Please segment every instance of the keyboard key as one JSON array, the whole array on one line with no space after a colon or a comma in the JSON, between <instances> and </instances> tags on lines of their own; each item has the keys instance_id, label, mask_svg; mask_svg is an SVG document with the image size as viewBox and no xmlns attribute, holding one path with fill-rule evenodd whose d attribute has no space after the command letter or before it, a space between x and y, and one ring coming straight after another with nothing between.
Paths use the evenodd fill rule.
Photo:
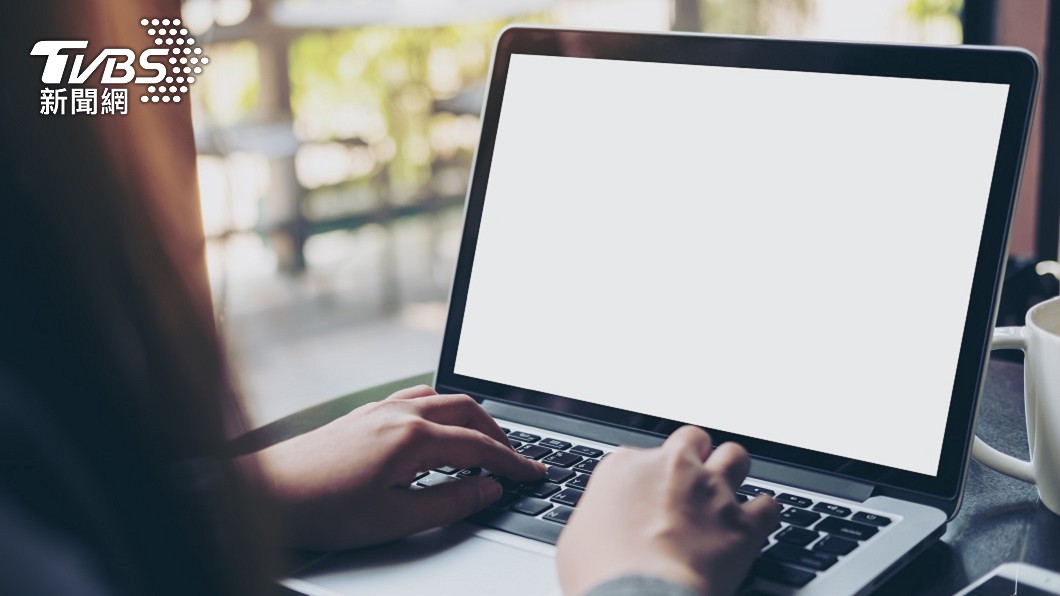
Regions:
<instances>
[{"instance_id":1,"label":"keyboard key","mask_svg":"<svg viewBox=\"0 0 1060 596\"><path fill-rule=\"evenodd\" d=\"M798 587L804 586L816 577L815 573L798 569L781 564L775 560L767 559L757 559L753 565L751 571L751 575L787 586Z\"/></svg>"},{"instance_id":2,"label":"keyboard key","mask_svg":"<svg viewBox=\"0 0 1060 596\"><path fill-rule=\"evenodd\" d=\"M587 459L575 465L573 469L579 472L590 474L595 468L599 461L595 459Z\"/></svg>"},{"instance_id":3,"label":"keyboard key","mask_svg":"<svg viewBox=\"0 0 1060 596\"><path fill-rule=\"evenodd\" d=\"M567 486L582 490L586 489L589 481L591 477L587 474L581 474L576 478L568 482Z\"/></svg>"},{"instance_id":4,"label":"keyboard key","mask_svg":"<svg viewBox=\"0 0 1060 596\"><path fill-rule=\"evenodd\" d=\"M582 457L573 454L560 451L557 451L542 460L542 463L567 468L577 463L582 460Z\"/></svg>"},{"instance_id":5,"label":"keyboard key","mask_svg":"<svg viewBox=\"0 0 1060 596\"><path fill-rule=\"evenodd\" d=\"M751 496L756 496L762 494L772 496L776 493L769 489L747 484L740 486L737 490Z\"/></svg>"},{"instance_id":6,"label":"keyboard key","mask_svg":"<svg viewBox=\"0 0 1060 596\"><path fill-rule=\"evenodd\" d=\"M562 491L551 498L552 501L564 505L575 507L584 493L582 491L570 488L564 488Z\"/></svg>"},{"instance_id":7,"label":"keyboard key","mask_svg":"<svg viewBox=\"0 0 1060 596\"><path fill-rule=\"evenodd\" d=\"M774 498L779 502L802 508L809 508L813 501L807 498L794 495L787 493L783 493Z\"/></svg>"},{"instance_id":8,"label":"keyboard key","mask_svg":"<svg viewBox=\"0 0 1060 596\"><path fill-rule=\"evenodd\" d=\"M524 444L522 442L510 439L509 438L509 442L512 447L512 448L516 448L516 449L522 446Z\"/></svg>"},{"instance_id":9,"label":"keyboard key","mask_svg":"<svg viewBox=\"0 0 1060 596\"><path fill-rule=\"evenodd\" d=\"M870 524L875 526L882 527L887 526L891 523L891 519L880 515L863 512L856 512L853 516L853 520Z\"/></svg>"},{"instance_id":10,"label":"keyboard key","mask_svg":"<svg viewBox=\"0 0 1060 596\"><path fill-rule=\"evenodd\" d=\"M845 517L850 515L851 511L849 508L829 503L820 502L813 506L813 510L819 512L840 517Z\"/></svg>"},{"instance_id":11,"label":"keyboard key","mask_svg":"<svg viewBox=\"0 0 1060 596\"><path fill-rule=\"evenodd\" d=\"M741 503L746 503L749 499L750 498L746 495L740 493L736 493L735 496L737 502L743 504Z\"/></svg>"},{"instance_id":12,"label":"keyboard key","mask_svg":"<svg viewBox=\"0 0 1060 596\"><path fill-rule=\"evenodd\" d=\"M862 541L872 537L879 531L876 527L869 525L828 516L813 528L818 531L837 535L855 540Z\"/></svg>"},{"instance_id":13,"label":"keyboard key","mask_svg":"<svg viewBox=\"0 0 1060 596\"><path fill-rule=\"evenodd\" d=\"M459 479L455 477L440 473L432 472L432 473L418 480L417 484L426 487L434 486L451 482L458 481Z\"/></svg>"},{"instance_id":14,"label":"keyboard key","mask_svg":"<svg viewBox=\"0 0 1060 596\"><path fill-rule=\"evenodd\" d=\"M510 429L503 427L499 427L502 432L507 435L508 434L511 432Z\"/></svg>"},{"instance_id":15,"label":"keyboard key","mask_svg":"<svg viewBox=\"0 0 1060 596\"><path fill-rule=\"evenodd\" d=\"M448 466L441 466L443 467L436 468L435 471L440 472L444 474L454 474L458 472L461 468L457 468Z\"/></svg>"},{"instance_id":16,"label":"keyboard key","mask_svg":"<svg viewBox=\"0 0 1060 596\"><path fill-rule=\"evenodd\" d=\"M812 551L790 544L778 543L764 552L763 556L780 562L787 563L819 571L828 569L838 561L836 556L824 552Z\"/></svg>"},{"instance_id":17,"label":"keyboard key","mask_svg":"<svg viewBox=\"0 0 1060 596\"><path fill-rule=\"evenodd\" d=\"M528 459L537 460L551 453L552 451L544 447L527 444L516 449L516 451Z\"/></svg>"},{"instance_id":18,"label":"keyboard key","mask_svg":"<svg viewBox=\"0 0 1060 596\"><path fill-rule=\"evenodd\" d=\"M471 468L469 469L463 469L457 472L456 477L459 478L466 478L479 475L481 470L480 468Z\"/></svg>"},{"instance_id":19,"label":"keyboard key","mask_svg":"<svg viewBox=\"0 0 1060 596\"><path fill-rule=\"evenodd\" d=\"M794 507L790 507L781 514L781 520L795 525L805 527L812 524L821 518L821 514L808 511Z\"/></svg>"},{"instance_id":20,"label":"keyboard key","mask_svg":"<svg viewBox=\"0 0 1060 596\"><path fill-rule=\"evenodd\" d=\"M604 454L602 450L579 445L570 448L569 452L586 457L597 458Z\"/></svg>"},{"instance_id":21,"label":"keyboard key","mask_svg":"<svg viewBox=\"0 0 1060 596\"><path fill-rule=\"evenodd\" d=\"M814 550L837 555L845 555L851 552L858 546L857 542L849 540L833 535L827 535L820 541L814 545Z\"/></svg>"},{"instance_id":22,"label":"keyboard key","mask_svg":"<svg viewBox=\"0 0 1060 596\"><path fill-rule=\"evenodd\" d=\"M556 484L548 482L538 482L534 483L524 484L521 490L524 494L535 497L544 499L559 491L561 487Z\"/></svg>"},{"instance_id":23,"label":"keyboard key","mask_svg":"<svg viewBox=\"0 0 1060 596\"><path fill-rule=\"evenodd\" d=\"M819 535L817 532L793 526L788 526L778 532L774 537L778 542L782 542L799 546L805 546L817 539Z\"/></svg>"},{"instance_id":24,"label":"keyboard key","mask_svg":"<svg viewBox=\"0 0 1060 596\"><path fill-rule=\"evenodd\" d=\"M571 447L571 443L562 441L556 439L550 438L546 438L539 441L538 444L539 444L552 449L565 450Z\"/></svg>"},{"instance_id":25,"label":"keyboard key","mask_svg":"<svg viewBox=\"0 0 1060 596\"><path fill-rule=\"evenodd\" d=\"M545 479L550 482L557 483L562 483L574 476L576 474L571 470L554 466L549 468L546 474Z\"/></svg>"},{"instance_id":26,"label":"keyboard key","mask_svg":"<svg viewBox=\"0 0 1060 596\"><path fill-rule=\"evenodd\" d=\"M516 431L508 434L509 438L524 442L533 443L538 441L542 438L536 435L520 431Z\"/></svg>"},{"instance_id":27,"label":"keyboard key","mask_svg":"<svg viewBox=\"0 0 1060 596\"><path fill-rule=\"evenodd\" d=\"M420 471L422 472L417 472L414 476L413 481L417 480L429 474L429 472L425 471Z\"/></svg>"},{"instance_id":28,"label":"keyboard key","mask_svg":"<svg viewBox=\"0 0 1060 596\"><path fill-rule=\"evenodd\" d=\"M511 506L511 510L520 513L532 516L538 515L553 507L551 503L537 498L527 497L516 502Z\"/></svg>"},{"instance_id":29,"label":"keyboard key","mask_svg":"<svg viewBox=\"0 0 1060 596\"><path fill-rule=\"evenodd\" d=\"M562 524L566 524L573 510L572 508L564 506L557 506L544 515L542 519Z\"/></svg>"}]
</instances>

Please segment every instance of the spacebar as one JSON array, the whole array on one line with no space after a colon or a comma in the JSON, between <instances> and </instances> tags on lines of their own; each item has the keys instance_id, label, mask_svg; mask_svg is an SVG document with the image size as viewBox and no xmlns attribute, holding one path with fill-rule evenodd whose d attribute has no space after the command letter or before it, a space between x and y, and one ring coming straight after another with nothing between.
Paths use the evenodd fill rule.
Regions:
<instances>
[{"instance_id":1,"label":"spacebar","mask_svg":"<svg viewBox=\"0 0 1060 596\"><path fill-rule=\"evenodd\" d=\"M488 509L470 517L468 521L480 525L496 529L551 544L556 544L563 525L534 518L518 513L496 509Z\"/></svg>"}]
</instances>

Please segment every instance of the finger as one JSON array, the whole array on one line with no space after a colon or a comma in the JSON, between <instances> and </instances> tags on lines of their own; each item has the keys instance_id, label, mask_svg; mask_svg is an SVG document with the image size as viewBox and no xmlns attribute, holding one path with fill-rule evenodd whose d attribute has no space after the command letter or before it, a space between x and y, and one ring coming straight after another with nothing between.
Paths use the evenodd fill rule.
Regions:
<instances>
[{"instance_id":1,"label":"finger","mask_svg":"<svg viewBox=\"0 0 1060 596\"><path fill-rule=\"evenodd\" d=\"M611 468L617 468L620 470L630 470L635 464L636 459L639 454L651 454L658 450L628 446L621 446L614 449L615 450L598 460L598 464L595 468L594 474L598 474L602 470L611 470Z\"/></svg>"},{"instance_id":2,"label":"finger","mask_svg":"<svg viewBox=\"0 0 1060 596\"><path fill-rule=\"evenodd\" d=\"M416 406L421 416L428 420L439 424L471 428L489 436L503 445L511 446L508 438L491 416L470 396L458 395L439 395L417 402Z\"/></svg>"},{"instance_id":3,"label":"finger","mask_svg":"<svg viewBox=\"0 0 1060 596\"><path fill-rule=\"evenodd\" d=\"M400 390L390 395L386 400L405 400L437 395L436 390L425 384L415 386Z\"/></svg>"},{"instance_id":4,"label":"finger","mask_svg":"<svg viewBox=\"0 0 1060 596\"><path fill-rule=\"evenodd\" d=\"M735 443L728 442L719 446L704 463L704 468L721 476L733 490L739 487L747 476L750 469L750 457L743 447Z\"/></svg>"},{"instance_id":5,"label":"finger","mask_svg":"<svg viewBox=\"0 0 1060 596\"><path fill-rule=\"evenodd\" d=\"M700 462L704 461L710 456L712 449L712 444L711 439L708 433L699 427L687 425L680 428L673 432L663 445L663 449L674 449L686 452L693 456Z\"/></svg>"},{"instance_id":6,"label":"finger","mask_svg":"<svg viewBox=\"0 0 1060 596\"><path fill-rule=\"evenodd\" d=\"M400 528L395 530L395 535L406 535L427 529L459 521L483 509L498 499L502 493L502 487L495 481L485 477L473 477L418 490L396 489L395 498L405 503L399 503L400 510L405 513L397 518Z\"/></svg>"},{"instance_id":7,"label":"finger","mask_svg":"<svg viewBox=\"0 0 1060 596\"><path fill-rule=\"evenodd\" d=\"M490 437L475 430L452 426L434 424L424 435L421 469L432 469L443 466L450 466L462 468L484 468L494 473L520 481L530 481L539 479L547 470L544 465L521 456L510 448L510 445L502 444Z\"/></svg>"},{"instance_id":8,"label":"finger","mask_svg":"<svg viewBox=\"0 0 1060 596\"><path fill-rule=\"evenodd\" d=\"M763 540L779 526L781 505L768 495L760 495L743 505L746 520L756 544Z\"/></svg>"}]
</instances>

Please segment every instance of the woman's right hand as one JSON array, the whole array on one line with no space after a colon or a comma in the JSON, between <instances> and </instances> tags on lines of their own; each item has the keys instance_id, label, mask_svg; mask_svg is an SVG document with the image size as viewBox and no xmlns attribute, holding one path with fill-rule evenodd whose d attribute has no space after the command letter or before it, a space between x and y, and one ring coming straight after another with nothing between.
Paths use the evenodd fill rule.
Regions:
<instances>
[{"instance_id":1,"label":"woman's right hand","mask_svg":"<svg viewBox=\"0 0 1060 596\"><path fill-rule=\"evenodd\" d=\"M561 585L568 596L581 596L596 585L629 574L647 575L690 587L702 594L713 596L734 594L768 535L778 527L780 508L771 497L761 496L742 505L735 500L735 491L749 472L750 460L744 448L728 442L713 450L709 435L697 427L684 427L675 431L662 447L647 450L619 449L598 464L587 490L558 542L558 568Z\"/></svg>"}]
</instances>

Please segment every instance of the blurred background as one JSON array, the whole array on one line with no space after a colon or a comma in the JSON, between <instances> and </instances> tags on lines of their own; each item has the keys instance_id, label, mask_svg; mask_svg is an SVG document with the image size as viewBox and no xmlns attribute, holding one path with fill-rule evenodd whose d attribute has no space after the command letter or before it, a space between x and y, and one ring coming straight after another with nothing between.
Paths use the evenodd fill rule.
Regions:
<instances>
[{"instance_id":1,"label":"blurred background","mask_svg":"<svg viewBox=\"0 0 1060 596\"><path fill-rule=\"evenodd\" d=\"M211 60L192 91L203 219L208 241L208 263L214 299L247 400L248 412L255 426L355 390L431 370L437 363L450 280L457 252L468 172L479 135L479 115L492 44L500 29L513 22L662 31L675 30L807 38L942 44L999 43L1025 46L1044 58L1050 20L1047 0L994 1L974 0L465 0L185 0L182 17ZM1034 265L1057 256L1056 201L1038 201L1054 189L1039 169L1043 132L1037 122L1008 272L1024 289L1010 301L1012 313L1021 314L1038 292L1049 292Z\"/></svg>"}]
</instances>

